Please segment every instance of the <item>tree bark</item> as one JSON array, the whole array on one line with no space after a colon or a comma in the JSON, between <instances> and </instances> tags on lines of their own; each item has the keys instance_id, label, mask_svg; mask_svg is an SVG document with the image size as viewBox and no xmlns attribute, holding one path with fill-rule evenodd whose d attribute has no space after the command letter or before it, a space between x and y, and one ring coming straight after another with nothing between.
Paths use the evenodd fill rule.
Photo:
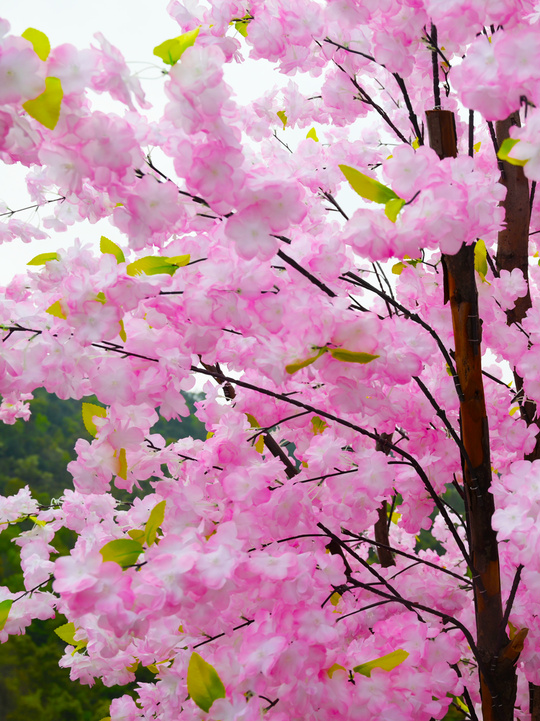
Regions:
<instances>
[{"instance_id":1,"label":"tree bark","mask_svg":"<svg viewBox=\"0 0 540 721\"><path fill-rule=\"evenodd\" d=\"M515 664L519 652L509 640L504 627L497 538L492 526L494 503L491 491L491 468L489 436L481 364L481 329L474 263L474 245L463 245L456 255L443 255L443 265L445 276L445 302L450 301L455 347L456 368L461 389L460 408L461 437L466 455L462 462L470 551L473 567L473 580L478 654L480 663L480 687L484 721L513 721L517 682ZM430 144L441 159L458 156L454 114L445 110L433 110L426 113Z\"/></svg>"},{"instance_id":2,"label":"tree bark","mask_svg":"<svg viewBox=\"0 0 540 721\"><path fill-rule=\"evenodd\" d=\"M529 184L522 167L513 165L503 161L500 182L508 189L505 199L501 204L505 211L505 228L499 232L496 260L497 269L511 271L516 268L521 270L527 283L527 294L517 300L514 308L506 311L508 325L521 322L532 305L528 282L528 268L530 217ZM535 449L524 457L530 461L540 459L540 420L537 416L537 410L535 402L523 398L520 404L521 416L529 425L535 424L538 428ZM512 126L521 126L519 112L515 112L503 121L497 121L495 127L498 146L510 136L509 131ZM529 688L531 721L540 721L540 687L530 683ZM523 380L516 371L513 371L517 393L523 393Z\"/></svg>"},{"instance_id":3,"label":"tree bark","mask_svg":"<svg viewBox=\"0 0 540 721\"><path fill-rule=\"evenodd\" d=\"M378 510L378 519L374 527L375 540L379 543L389 547L389 520L387 515L388 511L388 505L386 500L384 500ZM378 546L377 550L379 561L382 566L386 568L395 565L395 561L392 553L389 548ZM380 433L380 439L376 443L376 450L384 453L388 456L390 449L386 442L392 442L392 434Z\"/></svg>"}]
</instances>

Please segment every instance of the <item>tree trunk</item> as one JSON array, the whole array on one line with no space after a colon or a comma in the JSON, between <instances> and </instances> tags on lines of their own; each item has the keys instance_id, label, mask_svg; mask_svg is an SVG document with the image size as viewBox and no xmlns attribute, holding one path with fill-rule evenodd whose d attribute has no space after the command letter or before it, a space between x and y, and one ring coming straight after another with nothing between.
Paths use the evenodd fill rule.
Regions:
<instances>
[{"instance_id":1,"label":"tree trunk","mask_svg":"<svg viewBox=\"0 0 540 721\"><path fill-rule=\"evenodd\" d=\"M375 540L384 546L389 546L389 532L388 505L386 500L384 500L378 510L378 519L374 527ZM396 565L392 552L389 548L378 546L377 551L380 564L386 568ZM390 449L386 442L392 442L392 434L380 433L380 439L376 443L376 450L384 453L388 456Z\"/></svg>"},{"instance_id":2,"label":"tree trunk","mask_svg":"<svg viewBox=\"0 0 540 721\"><path fill-rule=\"evenodd\" d=\"M510 642L503 627L503 613L500 580L500 569L496 534L492 527L494 508L493 496L490 492L491 480L490 446L481 365L481 329L474 263L474 246L464 246L454 255L442 255L445 275L445 301L450 301L455 347L456 368L461 389L460 408L461 437L467 458L462 458L465 500L467 509L470 552L472 560L478 657L480 661L480 687L484 721L513 721L517 682L515 668L518 652ZM427 112L427 124L431 146L441 158L457 156L457 143L454 115L451 111L433 110Z\"/></svg>"},{"instance_id":3,"label":"tree trunk","mask_svg":"<svg viewBox=\"0 0 540 721\"><path fill-rule=\"evenodd\" d=\"M496 261L497 271L506 270L510 272L516 267L521 270L528 285L528 270L530 215L530 205L529 184L521 166L515 166L503 161L500 182L508 189L505 199L501 204L505 211L505 228L499 232ZM538 428L535 447L532 452L527 455L526 459L532 461L540 458L540 420L537 416L536 404L524 397L520 403L521 415L528 425L535 424ZM508 325L521 322L532 305L529 288L527 294L517 300L514 308L506 311ZM521 125L519 112L514 112L506 120L497 122L495 128L498 145L508 138L510 127ZM531 721L540 721L540 687L529 683ZM518 373L514 371L516 390L520 394L523 390L523 382Z\"/></svg>"}]
</instances>

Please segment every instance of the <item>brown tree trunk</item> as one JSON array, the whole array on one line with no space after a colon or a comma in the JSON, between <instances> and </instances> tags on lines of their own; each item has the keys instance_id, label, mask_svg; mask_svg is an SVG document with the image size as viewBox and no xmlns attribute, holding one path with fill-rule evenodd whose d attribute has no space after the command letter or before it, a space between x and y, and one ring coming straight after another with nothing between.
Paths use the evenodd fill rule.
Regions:
<instances>
[{"instance_id":1,"label":"brown tree trunk","mask_svg":"<svg viewBox=\"0 0 540 721\"><path fill-rule=\"evenodd\" d=\"M387 515L388 511L388 505L385 499L378 510L378 519L374 527L375 540L384 546L389 546L389 520ZM391 550L382 546L378 546L377 551L380 564L384 567L390 567L395 565L395 561ZM392 434L380 433L380 439L376 443L376 450L384 453L388 456L390 449L386 442L392 442Z\"/></svg>"},{"instance_id":2,"label":"brown tree trunk","mask_svg":"<svg viewBox=\"0 0 540 721\"><path fill-rule=\"evenodd\" d=\"M474 263L474 246L464 246L454 255L443 255L445 278L445 301L450 301L455 347L456 368L461 389L460 408L461 436L466 455L462 460L465 499L469 524L468 532L473 571L474 592L478 656L480 661L480 687L484 721L513 721L516 692L515 662L519 653L510 642L503 627L503 613L500 580L500 569L496 534L492 527L494 508L493 496L490 492L491 480L490 446L481 365L481 329ZM457 143L454 115L451 111L433 110L427 112L427 124L431 146L441 158L457 156Z\"/></svg>"},{"instance_id":3,"label":"brown tree trunk","mask_svg":"<svg viewBox=\"0 0 540 721\"><path fill-rule=\"evenodd\" d=\"M529 184L521 166L514 166L503 161L500 182L508 189L505 199L501 204L505 211L505 228L499 232L496 260L497 269L511 271L515 268L521 269L528 284L529 229L530 225ZM530 425L535 424L538 428L535 447L532 452L527 455L526 459L532 461L540 458L540 420L537 416L536 404L532 401L523 398L520 404L522 418ZM516 301L515 307L506 312L508 325L521 322L532 305L529 289L527 294ZM509 131L512 126L521 126L519 112L515 112L503 121L498 121L495 127L498 146L509 137ZM540 721L540 687L529 683L531 721ZM514 371L516 390L519 394L523 392L523 382L518 373Z\"/></svg>"}]
</instances>

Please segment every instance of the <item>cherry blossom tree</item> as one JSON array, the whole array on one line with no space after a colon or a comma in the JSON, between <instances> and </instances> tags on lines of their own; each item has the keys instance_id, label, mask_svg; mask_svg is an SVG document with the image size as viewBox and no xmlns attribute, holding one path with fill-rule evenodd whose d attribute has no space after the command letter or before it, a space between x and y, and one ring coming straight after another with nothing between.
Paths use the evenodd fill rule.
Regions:
<instances>
[{"instance_id":1,"label":"cherry blossom tree","mask_svg":"<svg viewBox=\"0 0 540 721\"><path fill-rule=\"evenodd\" d=\"M267 0L171 1L166 9L178 23L178 35L153 49L167 101L161 112L152 107L119 51L100 33L91 48L51 47L45 34L31 27L19 38L0 20L0 155L3 162L27 167L27 187L38 214L31 218L4 203L0 233L3 241L42 239L43 250L1 295L0 416L5 424L28 418L31 393L40 386L62 398L81 398L83 419L93 441L78 440L71 488L45 508L26 489L0 500L0 528L22 523L18 538L25 588L0 588L0 641L23 632L33 620L66 614L56 633L67 643L60 664L81 684L128 685L140 664L156 675L153 683L139 683L135 699L121 690L109 709L112 721L345 719L394 721L463 718L488 721L540 720L540 380L540 314L535 185L540 176L540 8L535 0ZM287 81L245 107L225 79L228 65L269 61ZM185 437L169 445L153 429L159 415L167 419L188 415L183 395L198 378L205 379L205 398L196 409L209 434L205 442ZM107 218L114 228L99 246L73 240L79 223ZM70 555L57 557L53 537L64 526L78 535ZM302 84L308 74L320 90L307 93Z\"/></svg>"}]
</instances>

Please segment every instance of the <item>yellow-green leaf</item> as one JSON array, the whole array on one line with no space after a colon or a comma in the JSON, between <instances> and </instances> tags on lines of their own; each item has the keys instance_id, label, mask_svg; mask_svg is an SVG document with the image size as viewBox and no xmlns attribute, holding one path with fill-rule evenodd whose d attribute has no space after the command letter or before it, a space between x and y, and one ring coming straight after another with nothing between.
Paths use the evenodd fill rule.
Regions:
<instances>
[{"instance_id":1,"label":"yellow-green leaf","mask_svg":"<svg viewBox=\"0 0 540 721\"><path fill-rule=\"evenodd\" d=\"M12 599L6 599L0 603L0 632L5 627L13 601Z\"/></svg>"},{"instance_id":2,"label":"yellow-green leaf","mask_svg":"<svg viewBox=\"0 0 540 721\"><path fill-rule=\"evenodd\" d=\"M100 303L104 305L107 301L107 299L104 293L103 292L99 292L96 296L95 300Z\"/></svg>"},{"instance_id":3,"label":"yellow-green leaf","mask_svg":"<svg viewBox=\"0 0 540 721\"><path fill-rule=\"evenodd\" d=\"M168 262L178 267L183 267L187 265L190 261L190 254L185 254L183 255L175 256L167 258Z\"/></svg>"},{"instance_id":4,"label":"yellow-green leaf","mask_svg":"<svg viewBox=\"0 0 540 721\"><path fill-rule=\"evenodd\" d=\"M249 20L245 19L240 19L242 20L237 20L234 24L236 30L245 38L247 38L248 34L248 26Z\"/></svg>"},{"instance_id":5,"label":"yellow-green leaf","mask_svg":"<svg viewBox=\"0 0 540 721\"><path fill-rule=\"evenodd\" d=\"M45 527L47 524L47 522L39 519L35 516L32 515L28 517L31 520L37 525L41 527Z\"/></svg>"},{"instance_id":6,"label":"yellow-green leaf","mask_svg":"<svg viewBox=\"0 0 540 721\"><path fill-rule=\"evenodd\" d=\"M118 564L123 568L134 565L143 549L139 542L129 538L121 538L109 542L103 546L100 550L104 562L114 562Z\"/></svg>"},{"instance_id":7,"label":"yellow-green leaf","mask_svg":"<svg viewBox=\"0 0 540 721\"><path fill-rule=\"evenodd\" d=\"M359 665L353 668L354 672L359 673L370 678L371 672L374 668L380 668L386 671L390 671L402 663L410 654L402 649L397 649L397 650L374 660Z\"/></svg>"},{"instance_id":8,"label":"yellow-green leaf","mask_svg":"<svg viewBox=\"0 0 540 721\"><path fill-rule=\"evenodd\" d=\"M187 689L190 696L196 705L207 713L215 700L226 697L225 687L215 669L209 664L197 653L193 652L188 666L187 677Z\"/></svg>"},{"instance_id":9,"label":"yellow-green leaf","mask_svg":"<svg viewBox=\"0 0 540 721\"><path fill-rule=\"evenodd\" d=\"M127 336L126 334L124 325L123 320L119 321L120 330L118 336L122 339L124 343L127 341Z\"/></svg>"},{"instance_id":10,"label":"yellow-green leaf","mask_svg":"<svg viewBox=\"0 0 540 721\"><path fill-rule=\"evenodd\" d=\"M291 375L295 373L299 370L313 363L325 353L329 349L325 348L320 349L319 353L315 356L313 356L304 360L289 364L285 368L286 372Z\"/></svg>"},{"instance_id":11,"label":"yellow-green leaf","mask_svg":"<svg viewBox=\"0 0 540 721\"><path fill-rule=\"evenodd\" d=\"M49 261L61 259L60 258L57 252L52 252L48 253L43 253L36 256L26 264L29 265L42 265Z\"/></svg>"},{"instance_id":12,"label":"yellow-green leaf","mask_svg":"<svg viewBox=\"0 0 540 721\"><path fill-rule=\"evenodd\" d=\"M100 249L103 254L112 254L116 259L118 263L125 262L125 256L121 248L105 236L101 236L100 243Z\"/></svg>"},{"instance_id":13,"label":"yellow-green leaf","mask_svg":"<svg viewBox=\"0 0 540 721\"><path fill-rule=\"evenodd\" d=\"M256 451L261 454L264 452L264 436L260 435L257 440L254 447L255 447Z\"/></svg>"},{"instance_id":14,"label":"yellow-green leaf","mask_svg":"<svg viewBox=\"0 0 540 721\"><path fill-rule=\"evenodd\" d=\"M177 37L165 41L153 49L153 54L162 59L167 64L172 66L176 64L187 48L194 45L200 30L200 26L192 30L187 32Z\"/></svg>"},{"instance_id":15,"label":"yellow-green leaf","mask_svg":"<svg viewBox=\"0 0 540 721\"><path fill-rule=\"evenodd\" d=\"M59 119L63 92L60 79L53 77L47 77L45 80L46 86L45 91L40 95L34 99L25 102L22 106L30 116L52 131L56 126Z\"/></svg>"},{"instance_id":16,"label":"yellow-green leaf","mask_svg":"<svg viewBox=\"0 0 540 721\"><path fill-rule=\"evenodd\" d=\"M145 542L146 534L144 530L140 529L133 529L128 531L128 535L134 540L141 544L141 545Z\"/></svg>"},{"instance_id":17,"label":"yellow-green leaf","mask_svg":"<svg viewBox=\"0 0 540 721\"><path fill-rule=\"evenodd\" d=\"M137 659L135 659L133 663L126 667L126 671L127 670L130 672L135 673L139 665L139 660Z\"/></svg>"},{"instance_id":18,"label":"yellow-green leaf","mask_svg":"<svg viewBox=\"0 0 540 721\"><path fill-rule=\"evenodd\" d=\"M156 540L158 530L164 520L166 501L164 500L154 506L146 523L145 528L145 538L148 546L151 546Z\"/></svg>"},{"instance_id":19,"label":"yellow-green leaf","mask_svg":"<svg viewBox=\"0 0 540 721\"><path fill-rule=\"evenodd\" d=\"M475 246L474 253L474 265L477 272L481 275L483 280L487 274L488 269L487 256L487 251L485 243L482 239L478 239Z\"/></svg>"},{"instance_id":20,"label":"yellow-green leaf","mask_svg":"<svg viewBox=\"0 0 540 721\"><path fill-rule=\"evenodd\" d=\"M380 357L379 355L374 355L363 352L357 352L339 348L329 349L331 356L335 359L342 362L350 362L363 364L367 364Z\"/></svg>"},{"instance_id":21,"label":"yellow-green leaf","mask_svg":"<svg viewBox=\"0 0 540 721\"><path fill-rule=\"evenodd\" d=\"M473 145L473 148L475 152L479 152L479 151L481 147L481 141L480 141Z\"/></svg>"},{"instance_id":22,"label":"yellow-green leaf","mask_svg":"<svg viewBox=\"0 0 540 721\"><path fill-rule=\"evenodd\" d=\"M327 671L328 676L331 678L336 671L341 670L346 671L346 669L342 666L340 664L334 663Z\"/></svg>"},{"instance_id":23,"label":"yellow-green leaf","mask_svg":"<svg viewBox=\"0 0 540 721\"><path fill-rule=\"evenodd\" d=\"M510 151L521 141L518 139L510 138L506 138L502 143L497 154L498 158L513 165L520 166L524 166L529 160L521 160L509 156Z\"/></svg>"},{"instance_id":24,"label":"yellow-green leaf","mask_svg":"<svg viewBox=\"0 0 540 721\"><path fill-rule=\"evenodd\" d=\"M398 215L406 202L403 198L391 198L385 205L385 214L388 219L395 223Z\"/></svg>"},{"instance_id":25,"label":"yellow-green leaf","mask_svg":"<svg viewBox=\"0 0 540 721\"><path fill-rule=\"evenodd\" d=\"M54 632L66 643L75 647L73 654L81 649L86 647L87 643L87 639L76 641L74 637L77 630L73 622L69 622L55 629Z\"/></svg>"},{"instance_id":26,"label":"yellow-green leaf","mask_svg":"<svg viewBox=\"0 0 540 721\"><path fill-rule=\"evenodd\" d=\"M83 402L82 407L82 417L84 425L87 431L94 437L97 435L97 428L93 420L96 416L104 418L106 417L107 409L101 406L95 404Z\"/></svg>"},{"instance_id":27,"label":"yellow-green leaf","mask_svg":"<svg viewBox=\"0 0 540 721\"><path fill-rule=\"evenodd\" d=\"M334 592L330 598L330 602L333 606L337 606L342 598L341 594L336 591L337 592Z\"/></svg>"},{"instance_id":28,"label":"yellow-green leaf","mask_svg":"<svg viewBox=\"0 0 540 721\"><path fill-rule=\"evenodd\" d=\"M325 429L329 427L327 423L318 416L314 416L311 420L312 427L314 435L322 434Z\"/></svg>"},{"instance_id":29,"label":"yellow-green leaf","mask_svg":"<svg viewBox=\"0 0 540 721\"><path fill-rule=\"evenodd\" d=\"M68 318L61 304L61 301L57 301L50 306L50 307L46 309L46 312L56 317L63 319Z\"/></svg>"},{"instance_id":30,"label":"yellow-green leaf","mask_svg":"<svg viewBox=\"0 0 540 721\"><path fill-rule=\"evenodd\" d=\"M388 187L376 180L347 165L338 165L341 171L355 192L365 199L386 205L391 199L400 199L395 192Z\"/></svg>"},{"instance_id":31,"label":"yellow-green leaf","mask_svg":"<svg viewBox=\"0 0 540 721\"><path fill-rule=\"evenodd\" d=\"M34 28L29 27L22 33L22 37L29 41L32 45L34 50L40 59L44 61L48 58L51 48L49 39L44 33Z\"/></svg>"},{"instance_id":32,"label":"yellow-green leaf","mask_svg":"<svg viewBox=\"0 0 540 721\"><path fill-rule=\"evenodd\" d=\"M70 645L75 645L75 641L74 636L76 629L74 623L70 622L55 629L54 628L54 632L66 643Z\"/></svg>"},{"instance_id":33,"label":"yellow-green leaf","mask_svg":"<svg viewBox=\"0 0 540 721\"><path fill-rule=\"evenodd\" d=\"M315 142L319 142L319 140L317 136L315 128L314 127L310 129L306 136L306 139L311 139L315 141Z\"/></svg>"},{"instance_id":34,"label":"yellow-green leaf","mask_svg":"<svg viewBox=\"0 0 540 721\"><path fill-rule=\"evenodd\" d=\"M470 716L470 712L469 708L463 701L460 697L456 696L453 697L455 701L462 711L463 711Z\"/></svg>"},{"instance_id":35,"label":"yellow-green leaf","mask_svg":"<svg viewBox=\"0 0 540 721\"><path fill-rule=\"evenodd\" d=\"M276 113L278 117L282 122L283 124L283 129L285 129L288 120L286 115L285 112L286 111L279 111Z\"/></svg>"},{"instance_id":36,"label":"yellow-green leaf","mask_svg":"<svg viewBox=\"0 0 540 721\"><path fill-rule=\"evenodd\" d=\"M400 275L402 272L405 266L402 262L398 262L392 266L391 270L393 274Z\"/></svg>"},{"instance_id":37,"label":"yellow-green leaf","mask_svg":"<svg viewBox=\"0 0 540 721\"><path fill-rule=\"evenodd\" d=\"M142 274L150 275L161 274L167 274L172 276L179 268L188 264L190 260L190 255L182 255L169 258L156 256L147 256L131 263L127 266L126 271L129 276L136 276Z\"/></svg>"},{"instance_id":38,"label":"yellow-green leaf","mask_svg":"<svg viewBox=\"0 0 540 721\"><path fill-rule=\"evenodd\" d=\"M259 428L261 427L258 422L254 416L248 413L246 413L246 415L247 419L250 424L251 428Z\"/></svg>"},{"instance_id":39,"label":"yellow-green leaf","mask_svg":"<svg viewBox=\"0 0 540 721\"><path fill-rule=\"evenodd\" d=\"M418 137L416 137L412 144L413 149L417 150L420 146L420 143Z\"/></svg>"},{"instance_id":40,"label":"yellow-green leaf","mask_svg":"<svg viewBox=\"0 0 540 721\"><path fill-rule=\"evenodd\" d=\"M121 478L125 480L127 477L127 468L126 449L122 448L119 452L118 461L118 473L117 475Z\"/></svg>"}]
</instances>

